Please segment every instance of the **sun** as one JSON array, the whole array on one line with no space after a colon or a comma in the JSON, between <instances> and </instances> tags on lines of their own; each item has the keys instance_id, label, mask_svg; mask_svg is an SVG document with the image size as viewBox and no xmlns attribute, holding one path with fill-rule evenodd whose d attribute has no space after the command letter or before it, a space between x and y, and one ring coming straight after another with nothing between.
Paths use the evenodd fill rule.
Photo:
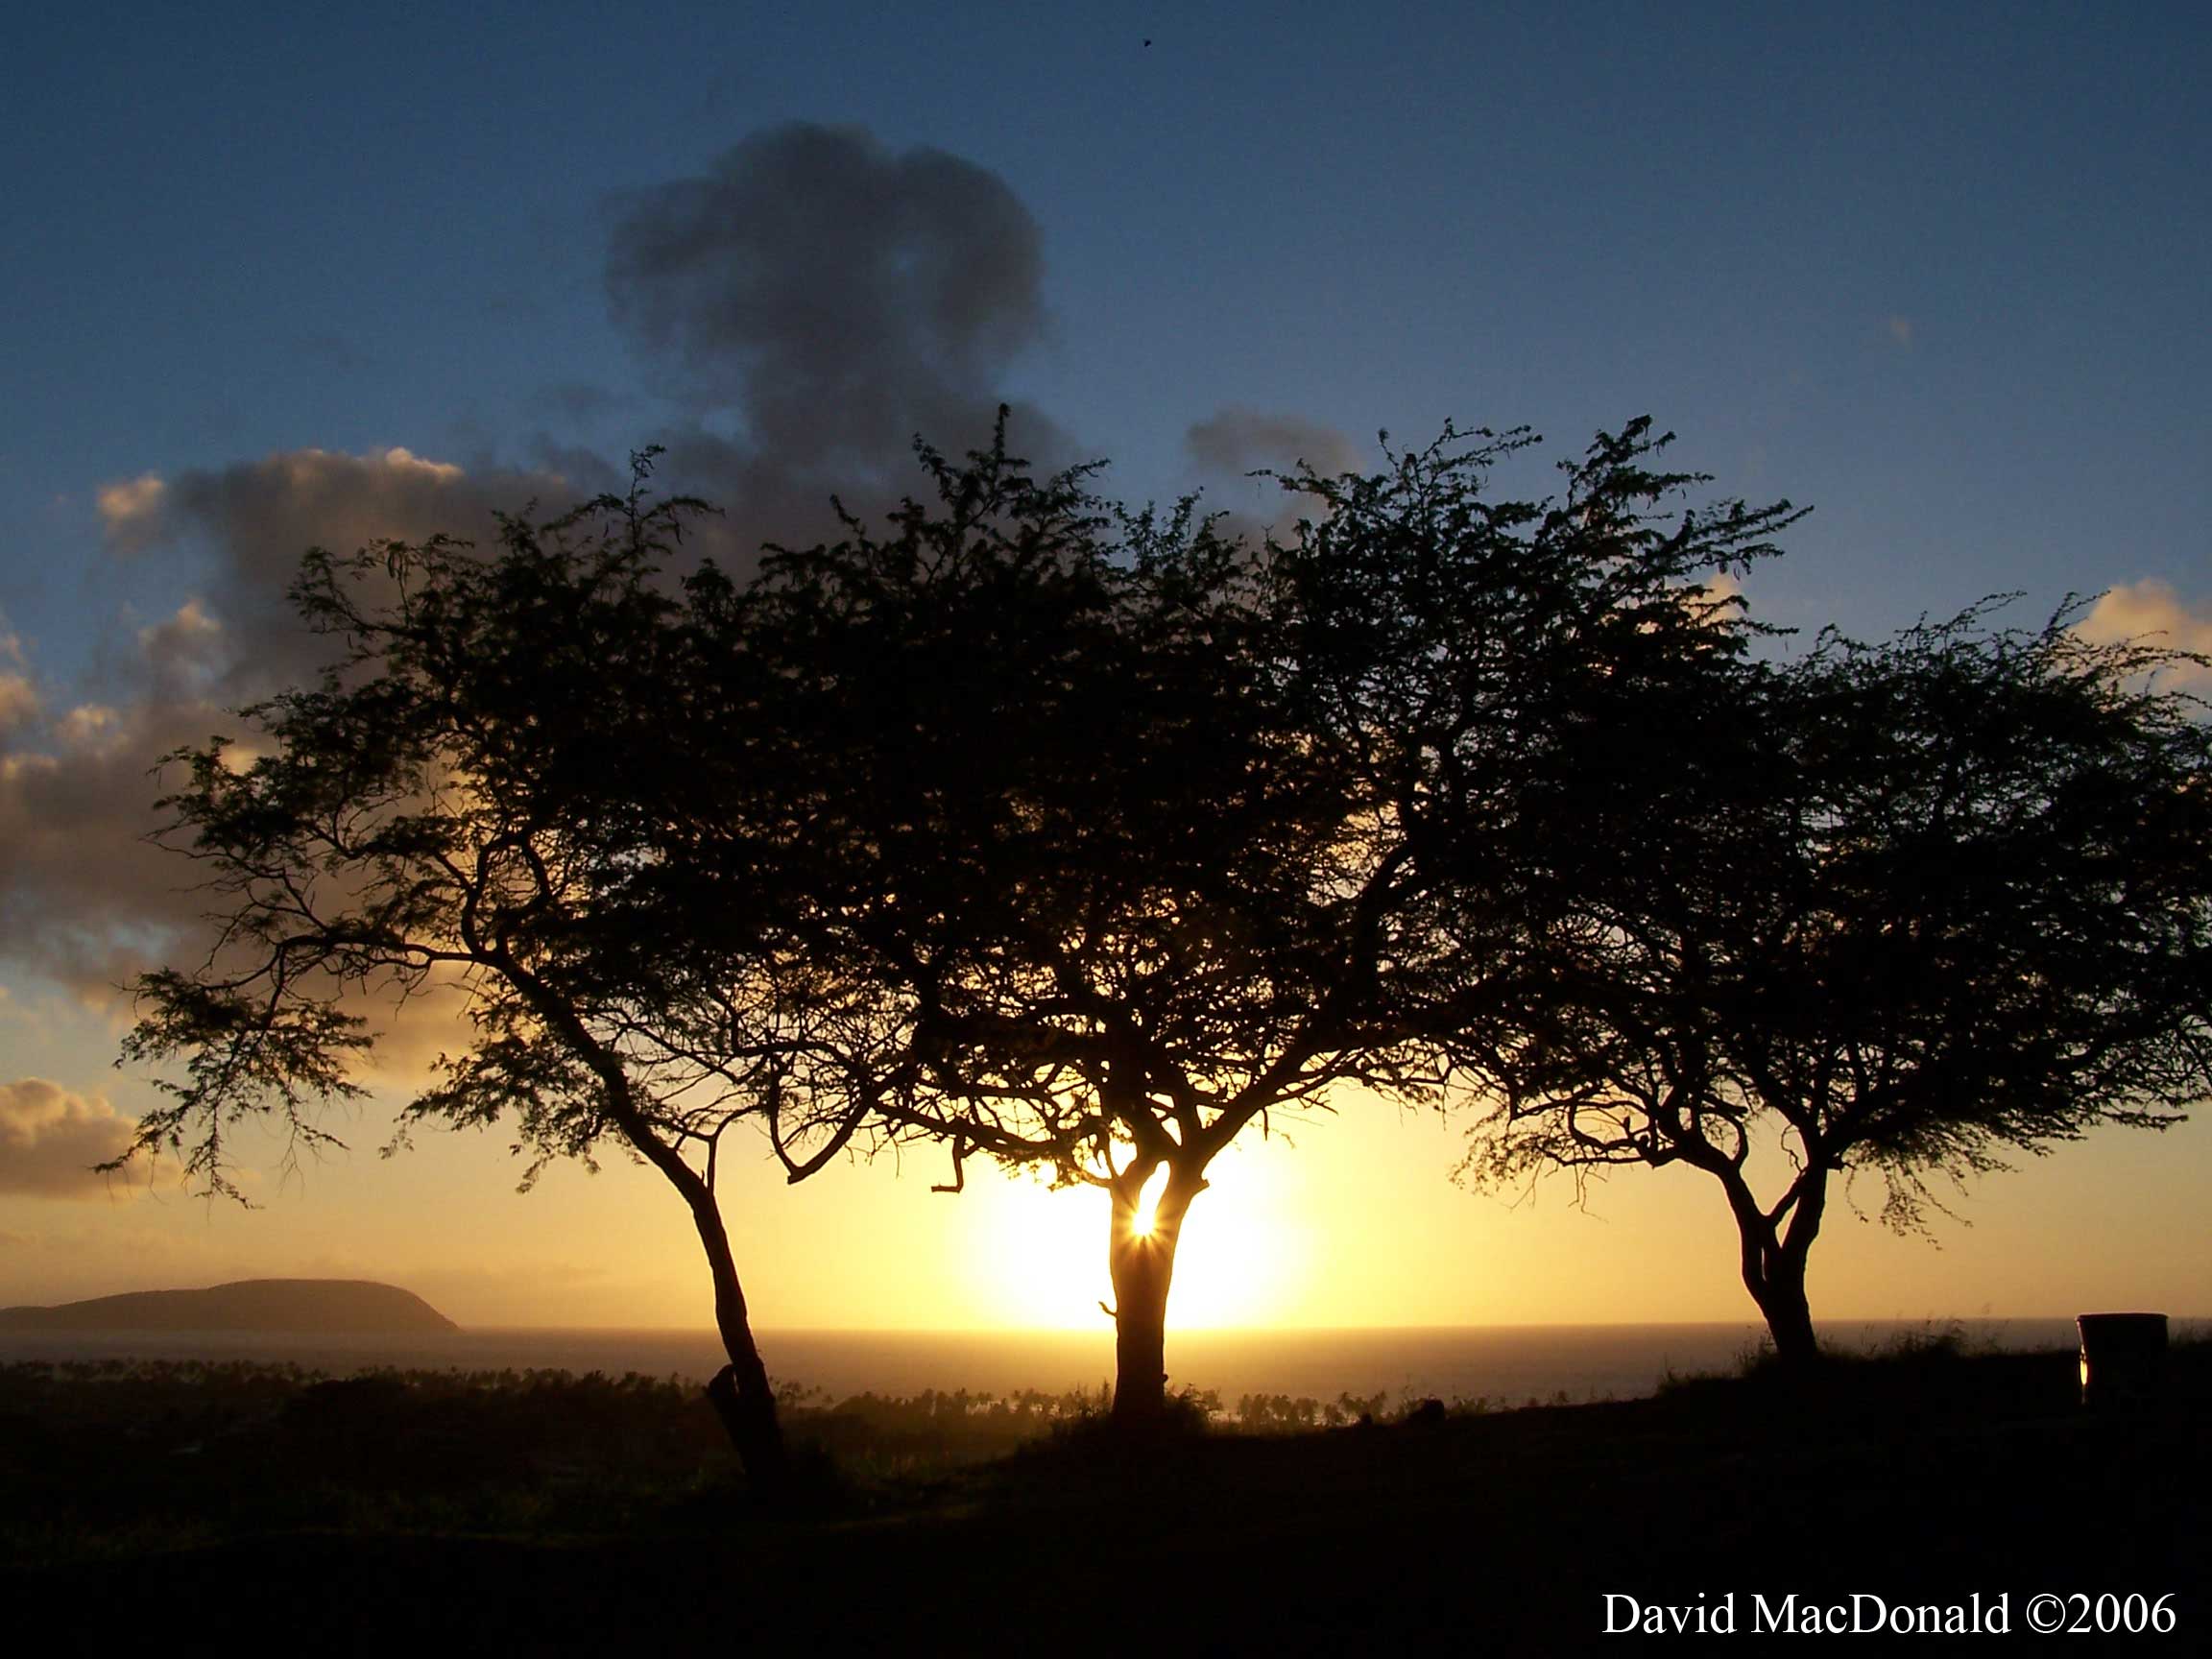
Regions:
<instances>
[{"instance_id":1,"label":"sun","mask_svg":"<svg viewBox=\"0 0 2212 1659\"><path fill-rule=\"evenodd\" d=\"M1144 1238L1154 1237L1157 1218L1157 1205L1166 1183L1167 1169L1163 1165L1147 1182L1140 1194L1131 1230L1134 1238Z\"/></svg>"},{"instance_id":2,"label":"sun","mask_svg":"<svg viewBox=\"0 0 2212 1659\"><path fill-rule=\"evenodd\" d=\"M979 1199L971 1259L980 1300L1003 1325L1016 1328L1094 1330L1105 1320L1099 1307L1114 1300L1108 1270L1108 1199L1096 1189L1051 1190L1042 1184L996 1174L971 1177L969 1199ZM1217 1164L1213 1183L1194 1204L1179 1242L1167 1320L1170 1330L1270 1325L1294 1308L1310 1264L1310 1230L1301 1223L1293 1191L1265 1156L1236 1156ZM1155 1191L1148 1190L1139 1203L1140 1232L1151 1238Z\"/></svg>"}]
</instances>

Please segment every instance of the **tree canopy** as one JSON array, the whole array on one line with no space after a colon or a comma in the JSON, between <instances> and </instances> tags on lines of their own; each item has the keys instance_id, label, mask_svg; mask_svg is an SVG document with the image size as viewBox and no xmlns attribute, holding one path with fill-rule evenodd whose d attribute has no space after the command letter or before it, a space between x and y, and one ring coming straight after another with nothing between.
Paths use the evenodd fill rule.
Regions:
<instances>
[{"instance_id":1,"label":"tree canopy","mask_svg":"<svg viewBox=\"0 0 2212 1659\"><path fill-rule=\"evenodd\" d=\"M353 1070L371 1041L363 1006L446 984L467 994L467 1043L440 1060L438 1079L406 1108L400 1128L425 1119L512 1124L531 1178L551 1158L593 1159L608 1143L656 1168L686 1203L709 1263L717 1323L731 1361L713 1391L750 1470L772 1483L784 1468L771 1397L715 1191L718 1154L733 1121L758 1110L773 1015L733 949L710 955L667 948L666 904L646 830L657 829L672 757L655 740L671 716L667 699L693 685L685 607L661 573L697 502L645 497L646 455L627 497L602 496L544 524L507 517L493 550L447 538L306 556L293 595L305 620L332 640L334 660L318 682L242 712L254 735L180 753L169 839L208 869L219 934L204 964L146 975L127 1059L185 1058L181 1072L160 1081L170 1102L140 1118L137 1147L174 1150L210 1191L240 1196L228 1174L225 1133L246 1114L275 1114L299 1144L330 1141L316 1105L363 1094ZM757 959L770 936L757 906L718 920L717 940L748 937ZM851 1117L823 1131L833 1144L854 1131Z\"/></svg>"},{"instance_id":2,"label":"tree canopy","mask_svg":"<svg viewBox=\"0 0 2212 1659\"><path fill-rule=\"evenodd\" d=\"M769 716L805 790L806 838L826 860L792 882L812 896L797 953L845 1009L871 1008L879 1050L907 1055L876 1102L887 1133L942 1140L954 1166L978 1153L1107 1190L1119 1412L1158 1411L1165 1382L1164 1324L1177 1244L1213 1159L1236 1139L1362 1090L1411 1102L1437 1102L1458 1047L1494 1046L1527 1021L1542 985L1512 969L1528 931L1529 796L1564 753L1549 733L1590 682L1666 681L1742 649L1735 608L1698 580L1765 553L1789 507L1674 511L1671 500L1703 480L1650 468L1663 440L1640 423L1592 445L1558 500L1490 499L1489 475L1530 439L1453 432L1371 477L1282 477L1297 528L1260 546L1234 544L1192 510L1126 514L1093 496L1080 473L1038 484L1001 449L957 469L929 454L940 504L908 507L880 537L855 522L839 544L772 559L722 648L782 687ZM704 871L747 855L709 835L669 847L668 864ZM1165 1181L1149 1216L1140 1199L1155 1176Z\"/></svg>"},{"instance_id":3,"label":"tree canopy","mask_svg":"<svg viewBox=\"0 0 2212 1659\"><path fill-rule=\"evenodd\" d=\"M1607 799L1603 767L1590 767L1553 806L1563 830L1632 816L1646 826L1637 837L1599 836L1575 877L1583 900L1548 926L1535 961L1562 994L1484 1072L1503 1101L1467 1165L1477 1178L1506 1182L1550 1168L1683 1163L1719 1181L1741 1234L1743 1277L1786 1358L1814 1353L1805 1267L1837 1177L1863 1170L1880 1178L1885 1217L1901 1229L1924 1226L1933 1179L1959 1180L1996 1167L2008 1148L2039 1153L2102 1123L2165 1128L2212 1090L2212 738L2193 699L2159 683L2177 657L2144 644L2090 645L2064 610L2038 632L1991 627L1994 602L1872 645L1829 633L1796 661L1743 663L1700 702L1621 709L1590 740L1644 755L1649 786Z\"/></svg>"},{"instance_id":4,"label":"tree canopy","mask_svg":"<svg viewBox=\"0 0 2212 1659\"><path fill-rule=\"evenodd\" d=\"M1261 539L1237 539L1191 504L1129 512L1096 493L1092 468L1039 479L1005 443L956 462L918 445L930 492L821 547L767 550L752 574L680 564L692 499L651 500L644 455L632 488L545 522L502 518L495 547L445 539L307 556L294 598L335 656L322 679L245 712L252 735L181 752L170 838L209 870L220 935L204 965L148 975L129 1057L184 1062L137 1137L231 1194L224 1137L244 1114L273 1114L306 1144L326 1138L315 1103L358 1094L365 996L461 990L467 1034L401 1122L511 1123L530 1169L613 1147L658 1170L687 1206L707 1258L729 1364L711 1390L751 1470L780 1479L782 1443L715 1189L733 1130L756 1128L794 1181L848 1151L923 1141L944 1148L954 1190L976 1156L1105 1190L1121 1416L1147 1419L1165 1405L1165 1324L1178 1243L1216 1156L1238 1138L1368 1097L1440 1106L1472 1089L1501 1102L1469 1169L1495 1180L1558 1166L1686 1162L1720 1182L1743 1238L1743 1277L1788 1352L1812 1351L1803 1269L1835 1175L1874 1169L1909 1222L1935 1173L1963 1174L2104 1121L2159 1125L2206 1090L2212 902L2206 731L2186 700L2146 683L2170 655L1986 628L1983 611L1871 647L1830 635L1797 662L1769 661L1724 577L1771 553L1793 509L1694 498L1709 479L1659 465L1668 439L1638 421L1565 464L1558 494L1527 499L1498 488L1532 437L1455 430L1364 476L1278 475L1291 522ZM1775 1199L1756 1195L1777 1137L1788 1167Z\"/></svg>"}]
</instances>

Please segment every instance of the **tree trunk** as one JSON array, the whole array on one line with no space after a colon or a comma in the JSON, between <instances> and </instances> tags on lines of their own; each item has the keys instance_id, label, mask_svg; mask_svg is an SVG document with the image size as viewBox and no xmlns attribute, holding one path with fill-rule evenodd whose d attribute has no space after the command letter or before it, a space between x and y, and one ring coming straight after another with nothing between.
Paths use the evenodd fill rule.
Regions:
<instances>
[{"instance_id":1,"label":"tree trunk","mask_svg":"<svg viewBox=\"0 0 2212 1659\"><path fill-rule=\"evenodd\" d=\"M770 1495L779 1492L786 1484L789 1469L773 1393L757 1354L743 1371L735 1362L724 1366L708 1384L706 1392L750 1479Z\"/></svg>"},{"instance_id":2,"label":"tree trunk","mask_svg":"<svg viewBox=\"0 0 2212 1659\"><path fill-rule=\"evenodd\" d=\"M771 1498L781 1494L788 1486L790 1466L769 1378L750 1329L748 1310L718 1208L710 1193L704 1193L704 1204L693 1203L694 1219L709 1262L714 1286L716 1324L729 1360L709 1384L707 1392L751 1482Z\"/></svg>"},{"instance_id":3,"label":"tree trunk","mask_svg":"<svg viewBox=\"0 0 2212 1659\"><path fill-rule=\"evenodd\" d=\"M1727 1184L1740 1233L1743 1281L1767 1323L1777 1358L1786 1370L1802 1373L1815 1365L1821 1357L1811 1315L1806 1286L1809 1250L1819 1231L1824 1213L1826 1167L1810 1162L1796 1182L1793 1197L1772 1216L1760 1212L1739 1176Z\"/></svg>"},{"instance_id":4,"label":"tree trunk","mask_svg":"<svg viewBox=\"0 0 2212 1659\"><path fill-rule=\"evenodd\" d=\"M1190 1202L1206 1184L1194 1174L1172 1165L1147 1231L1137 1231L1138 1206L1142 1187L1158 1166L1139 1162L1111 1183L1109 1262L1115 1301L1117 1372L1112 1413L1117 1424L1133 1425L1157 1422L1166 1410L1165 1319L1180 1232Z\"/></svg>"},{"instance_id":5,"label":"tree trunk","mask_svg":"<svg viewBox=\"0 0 2212 1659\"><path fill-rule=\"evenodd\" d=\"M1747 1276L1746 1283L1767 1322L1778 1359L1788 1371L1804 1371L1818 1362L1819 1349L1811 1317L1805 1285L1805 1265L1801 1257L1792 1263L1785 1252L1773 1252L1762 1283L1753 1283Z\"/></svg>"},{"instance_id":6,"label":"tree trunk","mask_svg":"<svg viewBox=\"0 0 2212 1659\"><path fill-rule=\"evenodd\" d=\"M572 1006L501 950L486 952L472 935L466 935L484 959L503 973L545 1022L594 1072L603 1084L608 1111L624 1139L675 1188L688 1208L710 1268L717 1328L730 1362L709 1383L707 1391L751 1481L765 1493L778 1496L788 1488L790 1467L766 1372L750 1329L748 1310L723 1218L711 1185L662 1139L639 1105L620 1056L596 1040Z\"/></svg>"}]
</instances>

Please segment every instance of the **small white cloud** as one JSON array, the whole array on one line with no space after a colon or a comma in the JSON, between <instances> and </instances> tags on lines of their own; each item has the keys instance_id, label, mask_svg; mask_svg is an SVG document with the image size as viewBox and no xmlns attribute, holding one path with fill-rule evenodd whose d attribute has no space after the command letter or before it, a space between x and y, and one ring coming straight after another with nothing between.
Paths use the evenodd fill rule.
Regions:
<instances>
[{"instance_id":1,"label":"small white cloud","mask_svg":"<svg viewBox=\"0 0 2212 1659\"><path fill-rule=\"evenodd\" d=\"M1732 621L1743 615L1743 587L1740 578L1728 571L1708 572L1699 578L1696 585L1704 589L1702 603L1706 608L1706 620L1713 622Z\"/></svg>"},{"instance_id":2,"label":"small white cloud","mask_svg":"<svg viewBox=\"0 0 2212 1659\"><path fill-rule=\"evenodd\" d=\"M98 491L94 500L110 544L126 552L138 550L161 541L167 487L159 477L150 472L136 478L105 486Z\"/></svg>"},{"instance_id":3,"label":"small white cloud","mask_svg":"<svg viewBox=\"0 0 2212 1659\"><path fill-rule=\"evenodd\" d=\"M440 480L455 480L463 475L461 468L455 465L436 462L417 456L405 447L394 445L385 451L382 458L386 466L397 469L410 469L424 473Z\"/></svg>"},{"instance_id":4,"label":"small white cloud","mask_svg":"<svg viewBox=\"0 0 2212 1659\"><path fill-rule=\"evenodd\" d=\"M170 618L161 623L139 630L140 645L151 650L160 638L198 638L221 634L221 622L207 613L200 599L193 598L180 607Z\"/></svg>"},{"instance_id":5,"label":"small white cloud","mask_svg":"<svg viewBox=\"0 0 2212 1659\"><path fill-rule=\"evenodd\" d=\"M2075 630L2091 643L2109 644L2137 640L2151 646L2212 656L2212 600L2193 604L2183 599L2170 584L2154 578L2113 587L2102 595ZM2168 671L2166 684L2212 687L2212 670L2193 664L2181 664Z\"/></svg>"},{"instance_id":6,"label":"small white cloud","mask_svg":"<svg viewBox=\"0 0 2212 1659\"><path fill-rule=\"evenodd\" d=\"M139 630L138 641L161 695L166 701L201 694L226 661L224 626L196 596L164 620Z\"/></svg>"},{"instance_id":7,"label":"small white cloud","mask_svg":"<svg viewBox=\"0 0 2212 1659\"><path fill-rule=\"evenodd\" d=\"M1885 319L1885 326L1891 340L1899 347L1910 349L1914 339L1914 325L1911 318L1898 314L1893 314Z\"/></svg>"},{"instance_id":8,"label":"small white cloud","mask_svg":"<svg viewBox=\"0 0 2212 1659\"><path fill-rule=\"evenodd\" d=\"M0 734L33 722L39 712L40 703L33 684L28 677L20 674L0 672Z\"/></svg>"},{"instance_id":9,"label":"small white cloud","mask_svg":"<svg viewBox=\"0 0 2212 1659\"><path fill-rule=\"evenodd\" d=\"M56 727L56 738L64 750L77 753L97 753L112 747L123 736L123 724L118 709L100 704L84 704L70 710Z\"/></svg>"}]
</instances>

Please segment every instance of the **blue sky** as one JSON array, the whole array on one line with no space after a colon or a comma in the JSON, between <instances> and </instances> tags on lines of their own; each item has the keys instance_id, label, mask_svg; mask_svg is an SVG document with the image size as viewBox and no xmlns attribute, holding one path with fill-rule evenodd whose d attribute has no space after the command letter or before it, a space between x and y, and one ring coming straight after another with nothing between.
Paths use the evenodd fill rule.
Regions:
<instances>
[{"instance_id":1,"label":"blue sky","mask_svg":"<svg viewBox=\"0 0 2212 1659\"><path fill-rule=\"evenodd\" d=\"M0 487L12 508L10 617L60 644L83 623L51 565L91 557L97 526L81 509L99 483L305 445L517 459L539 434L621 453L664 419L653 380L609 326L602 277L609 222L622 194L698 171L745 134L787 119L863 124L893 150L930 144L999 174L1041 228L1048 330L1009 374L1138 494L1183 486L1182 431L1224 402L1287 412L1347 430L1427 435L1443 420L1534 424L1563 446L1631 414L1652 412L1726 488L1815 502L1786 591L1866 626L2007 586L2045 592L2205 568L2212 126L2202 115L2208 25L2190 7L1398 7L1354 21L1338 8L396 8L48 9L17 28L6 75L12 255L1 272L12 392L0 415ZM552 399L585 385L609 395L586 417Z\"/></svg>"},{"instance_id":2,"label":"blue sky","mask_svg":"<svg viewBox=\"0 0 2212 1659\"><path fill-rule=\"evenodd\" d=\"M445 504L477 528L487 500L561 478L583 486L643 442L691 440L699 469L671 480L725 501L744 541L761 336L723 344L706 380L610 310L610 256L750 139L754 187L776 184L757 145L796 121L843 130L883 190L902 190L924 151L957 157L963 200L1024 215L1038 263L949 370L943 331L915 333L913 373L883 397L1016 398L1058 454L1112 457L1109 489L1141 499L1204 485L1222 507L1263 507L1261 488L1193 452L1190 429L1227 411L1252 464L1461 422L1535 425L1552 456L1648 411L1722 492L1815 507L1747 591L1769 621L1876 633L2013 588L2036 621L2066 592L2124 589L2127 619L2212 642L2211 22L2185 5L1719 6L633 7L549 5L351 9L79 5L15 18L0 71L8 249L0 282L0 671L26 685L11 743L45 792L0 804L12 1025L0 1024L0 1079L43 1077L127 1117L144 1084L106 1073L114 1027L100 974L170 933L175 905L130 909L134 873L97 892L40 835L77 858L151 822L132 792L157 737L269 683L287 539L371 533L378 503ZM328 451L312 498L252 469L304 450ZM731 245L806 282L811 244L796 236ZM123 513L104 490L160 479L164 517ZM836 457L779 478L826 494ZM0 1193L0 1235L43 1236L17 1213ZM830 303L824 340L853 320Z\"/></svg>"}]
</instances>

